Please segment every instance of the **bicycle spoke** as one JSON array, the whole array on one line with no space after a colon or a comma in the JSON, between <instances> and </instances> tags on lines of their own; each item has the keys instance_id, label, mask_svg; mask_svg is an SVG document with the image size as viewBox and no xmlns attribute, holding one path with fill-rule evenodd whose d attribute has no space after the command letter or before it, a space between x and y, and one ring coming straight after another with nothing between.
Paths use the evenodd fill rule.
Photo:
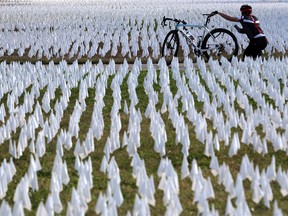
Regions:
<instances>
[{"instance_id":1,"label":"bicycle spoke","mask_svg":"<svg viewBox=\"0 0 288 216\"><path fill-rule=\"evenodd\" d=\"M216 38L221 35L221 32L215 35L214 33L213 37Z\"/></svg>"},{"instance_id":2,"label":"bicycle spoke","mask_svg":"<svg viewBox=\"0 0 288 216\"><path fill-rule=\"evenodd\" d=\"M211 30L211 34L207 35L203 41L202 48L204 50L203 54L205 55L207 59L211 58L216 60L217 59L219 60L221 56L223 56L230 60L235 55L238 53L238 46L237 41L234 35L229 31L225 29L216 29L212 31Z\"/></svg>"}]
</instances>

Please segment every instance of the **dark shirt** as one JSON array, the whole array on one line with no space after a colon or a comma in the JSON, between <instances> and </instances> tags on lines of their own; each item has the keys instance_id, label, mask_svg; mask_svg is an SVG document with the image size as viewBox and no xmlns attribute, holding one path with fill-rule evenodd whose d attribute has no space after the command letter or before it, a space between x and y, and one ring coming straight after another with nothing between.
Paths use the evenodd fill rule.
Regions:
<instances>
[{"instance_id":1,"label":"dark shirt","mask_svg":"<svg viewBox=\"0 0 288 216\"><path fill-rule=\"evenodd\" d=\"M255 38L264 37L266 37L265 36L262 29L261 29L259 21L257 17L252 15L248 16L242 16L239 18L239 22L240 22L243 28L241 29L241 33L245 33L248 37L250 40Z\"/></svg>"}]
</instances>

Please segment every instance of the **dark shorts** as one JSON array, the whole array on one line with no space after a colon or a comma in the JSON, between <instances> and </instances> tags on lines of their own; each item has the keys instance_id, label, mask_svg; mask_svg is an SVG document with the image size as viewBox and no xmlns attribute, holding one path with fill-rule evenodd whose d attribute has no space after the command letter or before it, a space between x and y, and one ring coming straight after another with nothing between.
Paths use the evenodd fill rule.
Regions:
<instances>
[{"instance_id":1,"label":"dark shorts","mask_svg":"<svg viewBox=\"0 0 288 216\"><path fill-rule=\"evenodd\" d=\"M264 50L267 46L268 43L266 37L259 37L261 38L252 39L249 44L247 48L245 49L243 59L246 56L250 56L254 58L258 57L262 55L262 50Z\"/></svg>"}]
</instances>

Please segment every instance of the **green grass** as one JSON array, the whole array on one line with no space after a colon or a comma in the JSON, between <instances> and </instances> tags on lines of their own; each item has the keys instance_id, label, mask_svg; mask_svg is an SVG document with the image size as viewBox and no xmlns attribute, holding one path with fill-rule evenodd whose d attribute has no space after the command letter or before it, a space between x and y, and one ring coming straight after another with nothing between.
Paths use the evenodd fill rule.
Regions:
<instances>
[{"instance_id":1,"label":"green grass","mask_svg":"<svg viewBox=\"0 0 288 216\"><path fill-rule=\"evenodd\" d=\"M113 103L112 89L109 88L114 77L110 76L108 80L108 87L104 98L105 106L103 109L103 115L105 124L104 133L100 140L94 140L95 144L95 151L90 153L93 169L93 184L94 186L91 192L92 201L88 203L89 209L86 214L89 215L95 215L94 209L100 192L105 193L108 179L106 175L100 171L101 162L104 155L103 150L110 133L111 121L110 114ZM135 109L140 109L142 116L140 139L142 145L138 148L139 158L144 159L147 173L149 177L153 175L156 189L160 181L157 172L160 162L161 156L153 150L154 145L154 141L149 130L150 124L150 119L145 118L144 114L148 103L148 97L145 93L143 83L148 71L142 71L138 78L138 85L136 90L139 101ZM188 178L181 180L181 169L183 157L181 152L182 146L175 143L176 132L169 117L167 112L161 115L164 122L168 140L166 144L166 155L171 161L178 175L179 179L180 192L179 196L183 209L183 215L196 215L198 211L197 206L193 201L194 195L191 189L192 185L192 181ZM235 182L240 168L241 162L244 155L247 154L254 165L258 164L260 171L268 167L274 154L277 167L282 166L283 170L288 170L288 159L285 152L281 151L275 152L272 148L271 143L268 143L269 154L265 155L261 155L255 152L252 147L242 144L240 150L231 158L228 156L229 146L225 146L223 142L220 142L220 152L215 152L220 165L224 163L228 165ZM195 159L205 178L210 177L214 190L216 198L209 200L210 205L214 204L215 208L219 211L220 215L224 215L225 211L227 196L223 185L219 185L217 182L218 177L214 177L211 173L209 167L211 158L204 155L205 145L201 143L196 139L195 128L185 117L185 122L188 126L190 142L191 143L188 160L191 169L192 160ZM115 157L120 170L121 184L121 188L124 198L124 202L118 210L119 215L125 215L128 211L133 212L134 201L138 190L136 185L136 181L132 176L131 160L125 148L120 148L110 155ZM39 186L39 190L34 192L30 189L30 197L32 204L32 211L25 211L26 215L35 215L38 206L41 201L45 202L49 193L51 173L56 153L56 149L57 137L60 132L60 129L58 133L49 144L46 144L46 154L40 160L43 169L37 173ZM72 138L73 146L70 150L64 150L63 161L66 160L70 180L69 184L63 187L60 197L63 207L62 215L66 215L67 205L71 199L72 187L77 188L78 178L77 172L74 168L75 159L74 150L76 139ZM28 170L30 159L30 153L28 147L19 159L14 159L17 172L9 186L5 199L12 207L13 204L13 198L17 185ZM89 94L85 101L87 106L81 117L79 125L80 129L79 134L79 138L82 142L85 138L90 125L94 102L95 92L94 87L87 90ZM273 212L273 205L272 201L270 210L264 206L263 200L258 204L253 203L252 196L250 188L251 182L245 179L244 184L246 199L250 207L255 215L271 215ZM122 108L120 112L122 127L120 134L120 142L122 142L124 132L128 130L129 118L123 111L125 100L130 107L130 102L127 82L129 74L125 77L121 86ZM61 129L67 130L69 126L70 117L74 109L75 104L79 94L79 86L71 89L71 96L60 125ZM164 215L166 207L163 204L163 191L157 189L155 195L156 203L155 207L150 206L152 215ZM288 212L288 207L287 205L288 197L281 197L279 185L275 182L271 182L274 196L283 212ZM9 141L5 141L0 147L0 161L9 158ZM160 85L153 83L154 91L158 92L159 101L156 105L157 110L161 109L163 101L163 96L160 92ZM176 82L170 73L170 90L175 97L178 88ZM51 102L51 108L54 108L56 101L63 95L59 87L55 92L55 98ZM203 108L203 102L198 101L196 95L192 91L197 111L201 112ZM21 129L17 129L16 133L12 133L12 139L17 141ZM41 94L38 100L40 104L47 87L41 90ZM207 119L208 130L213 132L212 122ZM239 138L241 138L242 132L238 127L232 130L239 133ZM257 105L253 99L249 98L249 102L255 107ZM19 104L23 104L24 92L19 99ZM6 104L7 98L6 94L0 103ZM205 81L201 78L201 84L208 90ZM180 99L179 101L178 112L181 112L182 106ZM266 100L273 105L273 100L265 96ZM47 120L49 113L43 117ZM257 132L261 133L261 127L259 127ZM28 92L31 90L31 86L25 91ZM212 99L211 92L209 92L210 99Z\"/></svg>"}]
</instances>

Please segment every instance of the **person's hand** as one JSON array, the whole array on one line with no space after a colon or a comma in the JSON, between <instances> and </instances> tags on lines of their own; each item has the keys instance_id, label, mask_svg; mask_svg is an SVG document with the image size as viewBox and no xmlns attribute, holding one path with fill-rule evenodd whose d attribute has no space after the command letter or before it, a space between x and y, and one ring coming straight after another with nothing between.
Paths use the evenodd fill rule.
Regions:
<instances>
[{"instance_id":1,"label":"person's hand","mask_svg":"<svg viewBox=\"0 0 288 216\"><path fill-rule=\"evenodd\" d=\"M244 32L243 28L238 27L240 26L234 25L235 28L239 33L244 34Z\"/></svg>"}]
</instances>

